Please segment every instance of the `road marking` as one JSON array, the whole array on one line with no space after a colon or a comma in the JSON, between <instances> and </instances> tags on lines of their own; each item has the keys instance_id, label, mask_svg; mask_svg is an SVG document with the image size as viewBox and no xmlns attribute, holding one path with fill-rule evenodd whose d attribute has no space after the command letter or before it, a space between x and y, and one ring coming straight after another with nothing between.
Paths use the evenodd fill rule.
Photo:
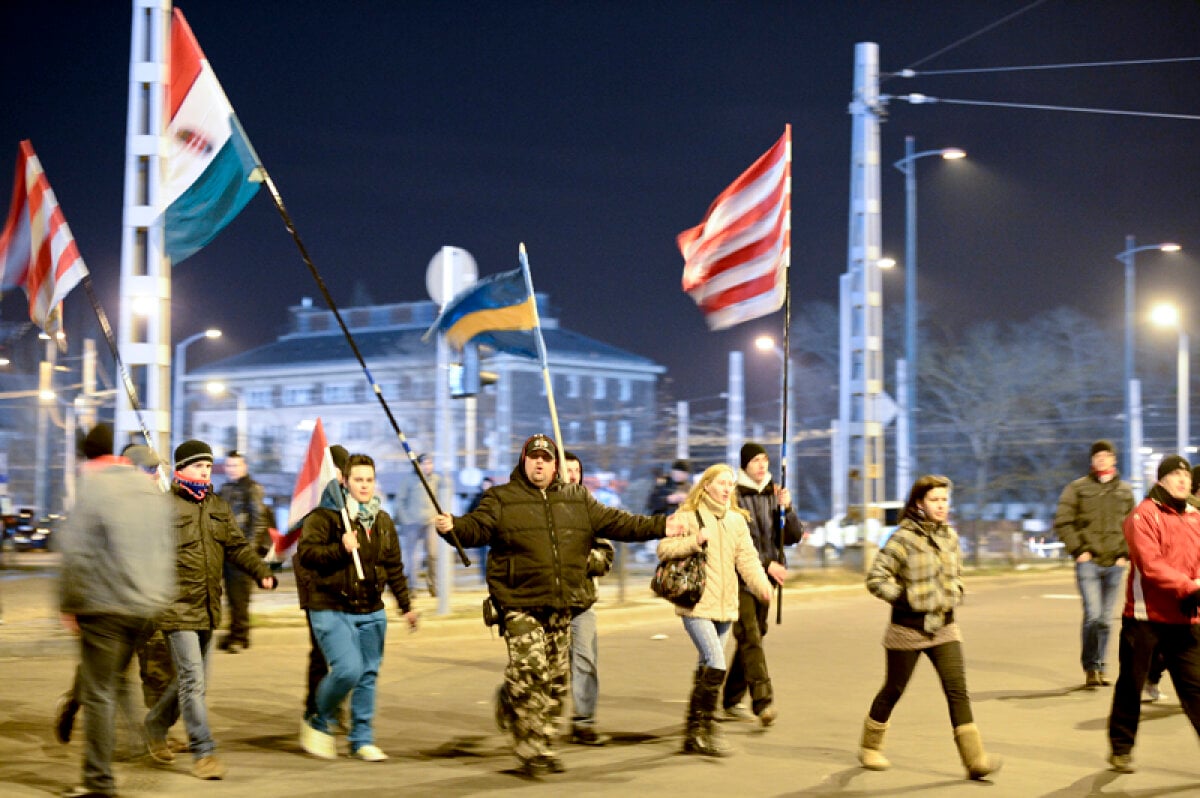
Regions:
<instances>
[{"instance_id":1,"label":"road marking","mask_svg":"<svg viewBox=\"0 0 1200 798\"><path fill-rule=\"evenodd\" d=\"M1045 594L1041 597L1045 599L1064 600L1076 600L1079 598L1078 594Z\"/></svg>"}]
</instances>

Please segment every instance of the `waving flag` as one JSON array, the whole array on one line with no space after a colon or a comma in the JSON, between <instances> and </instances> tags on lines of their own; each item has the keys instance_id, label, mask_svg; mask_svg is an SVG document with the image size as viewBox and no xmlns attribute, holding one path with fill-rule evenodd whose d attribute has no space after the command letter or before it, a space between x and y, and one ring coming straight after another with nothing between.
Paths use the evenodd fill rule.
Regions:
<instances>
[{"instance_id":1,"label":"waving flag","mask_svg":"<svg viewBox=\"0 0 1200 798\"><path fill-rule=\"evenodd\" d=\"M259 162L217 78L180 10L174 8L171 29L170 74L167 93L169 121L167 128L168 143L167 172L163 185L166 249L174 263L179 263L209 243L242 209L259 189L260 180L255 171Z\"/></svg>"},{"instance_id":2,"label":"waving flag","mask_svg":"<svg viewBox=\"0 0 1200 798\"><path fill-rule=\"evenodd\" d=\"M48 334L56 338L62 327L61 304L66 295L88 272L46 176L29 140L20 142L12 199L6 222L0 234L0 291L20 286L28 296L30 319Z\"/></svg>"},{"instance_id":3,"label":"waving flag","mask_svg":"<svg viewBox=\"0 0 1200 798\"><path fill-rule=\"evenodd\" d=\"M492 335L497 332L531 330L536 326L535 300L528 288L522 268L486 277L458 294L446 304L432 326L422 338L427 341L435 332L442 332L453 347L461 350L466 343L475 339L498 350L523 356L536 357L536 352L532 350L533 341L528 336Z\"/></svg>"},{"instance_id":4,"label":"waving flag","mask_svg":"<svg viewBox=\"0 0 1200 798\"><path fill-rule=\"evenodd\" d=\"M304 518L319 505L323 492L328 484L338 477L328 445L321 420L317 418L305 457L293 491L288 517L286 533L272 532L274 543L272 558L279 558L291 548L299 538Z\"/></svg>"},{"instance_id":5,"label":"waving flag","mask_svg":"<svg viewBox=\"0 0 1200 798\"><path fill-rule=\"evenodd\" d=\"M783 303L785 294L786 265L790 256L790 189L791 129L789 124L779 141L717 197L700 224L679 234L676 241L685 260L682 286L704 313L709 329L722 329L777 311Z\"/></svg>"}]
</instances>

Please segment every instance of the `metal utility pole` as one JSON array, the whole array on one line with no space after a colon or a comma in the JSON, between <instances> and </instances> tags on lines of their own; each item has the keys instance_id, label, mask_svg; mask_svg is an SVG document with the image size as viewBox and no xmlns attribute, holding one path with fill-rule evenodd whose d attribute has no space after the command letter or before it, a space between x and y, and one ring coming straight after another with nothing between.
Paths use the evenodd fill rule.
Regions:
<instances>
[{"instance_id":1,"label":"metal utility pole","mask_svg":"<svg viewBox=\"0 0 1200 798\"><path fill-rule=\"evenodd\" d=\"M729 365L727 411L727 439L726 462L732 464L738 463L740 458L740 450L744 440L744 376L743 353L739 351L730 351L729 356Z\"/></svg>"}]
</instances>

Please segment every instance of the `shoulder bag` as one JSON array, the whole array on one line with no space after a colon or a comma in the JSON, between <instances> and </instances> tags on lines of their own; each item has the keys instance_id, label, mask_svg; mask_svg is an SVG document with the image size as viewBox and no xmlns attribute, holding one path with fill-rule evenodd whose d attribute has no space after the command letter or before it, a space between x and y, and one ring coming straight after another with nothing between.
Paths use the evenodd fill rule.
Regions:
<instances>
[{"instance_id":1,"label":"shoulder bag","mask_svg":"<svg viewBox=\"0 0 1200 798\"><path fill-rule=\"evenodd\" d=\"M702 550L682 557L659 561L651 581L651 588L654 593L677 605L690 609L698 603L704 591L706 574L706 552ZM696 515L699 526L703 528L704 524L698 509Z\"/></svg>"}]
</instances>

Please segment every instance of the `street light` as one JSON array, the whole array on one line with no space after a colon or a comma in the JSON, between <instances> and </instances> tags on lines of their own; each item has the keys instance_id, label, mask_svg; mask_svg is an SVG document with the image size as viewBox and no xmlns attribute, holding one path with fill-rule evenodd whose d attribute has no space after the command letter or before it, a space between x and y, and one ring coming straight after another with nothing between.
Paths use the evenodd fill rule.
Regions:
<instances>
[{"instance_id":1,"label":"street light","mask_svg":"<svg viewBox=\"0 0 1200 798\"><path fill-rule=\"evenodd\" d=\"M1142 484L1139 451L1141 440L1135 441L1134 429L1135 421L1134 382L1136 378L1134 363L1135 339L1135 256L1138 252L1154 250L1170 253L1181 251L1180 245L1170 242L1151 245L1137 246L1133 235L1126 235L1126 248L1115 256L1125 266L1125 329L1124 362L1125 404L1125 466L1128 477L1134 487L1135 495L1139 495Z\"/></svg>"},{"instance_id":2,"label":"street light","mask_svg":"<svg viewBox=\"0 0 1200 798\"><path fill-rule=\"evenodd\" d=\"M210 328L185 338L176 345L174 361L174 377L172 387L173 404L171 426L173 442L172 451L182 442L183 422L184 413L183 408L185 392L183 382L185 374L186 352L187 347L193 343L204 338L213 339L219 338L222 334L221 330L214 328Z\"/></svg>"},{"instance_id":3,"label":"street light","mask_svg":"<svg viewBox=\"0 0 1200 798\"><path fill-rule=\"evenodd\" d=\"M958 160L966 157L966 152L958 148L945 148L915 152L915 136L905 136L905 157L895 162L893 166L905 175L906 205L905 280L905 343L906 381L902 403L903 427L906 431L906 440L897 442L897 485L899 490L906 490L911 481L911 474L918 469L915 454L917 437L915 421L918 347L917 332L917 230L916 161L923 157L938 156L946 160Z\"/></svg>"},{"instance_id":4,"label":"street light","mask_svg":"<svg viewBox=\"0 0 1200 798\"><path fill-rule=\"evenodd\" d=\"M1173 304L1164 304L1154 307L1151 317L1154 322L1161 326L1178 328L1177 379L1177 454L1186 457L1190 435L1189 428L1189 394L1188 389L1190 364L1189 345L1189 337L1184 326L1180 309Z\"/></svg>"},{"instance_id":5,"label":"street light","mask_svg":"<svg viewBox=\"0 0 1200 798\"><path fill-rule=\"evenodd\" d=\"M794 385L795 374L790 361L785 363L785 354L770 335L760 335L755 340L755 348L763 352L772 351L778 358L782 369L786 368L790 374L784 399L786 403L786 415L792 425L796 423L794 396L795 396ZM785 466L784 478L780 478L780 487L787 487L783 482L788 474L794 481L798 474L797 467L798 457L792 442L788 441L786 446L787 456L787 462L781 465ZM781 426L781 442L786 431Z\"/></svg>"},{"instance_id":6,"label":"street light","mask_svg":"<svg viewBox=\"0 0 1200 798\"><path fill-rule=\"evenodd\" d=\"M205 387L210 396L218 397L223 396L232 396L236 402L236 441L235 448L244 455L248 448L247 439L247 407L245 398L242 392L234 389L219 381L211 381L206 383Z\"/></svg>"}]
</instances>

